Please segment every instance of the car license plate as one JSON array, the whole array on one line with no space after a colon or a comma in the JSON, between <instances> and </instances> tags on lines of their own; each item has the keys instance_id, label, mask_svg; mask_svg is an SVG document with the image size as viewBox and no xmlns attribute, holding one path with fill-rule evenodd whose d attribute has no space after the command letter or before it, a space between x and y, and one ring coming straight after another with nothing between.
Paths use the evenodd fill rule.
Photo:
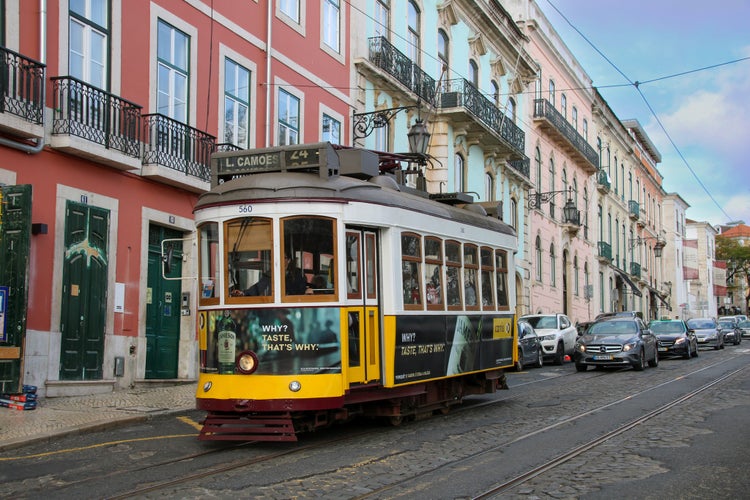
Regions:
<instances>
[{"instance_id":1,"label":"car license plate","mask_svg":"<svg viewBox=\"0 0 750 500\"><path fill-rule=\"evenodd\" d=\"M658 350L660 352L664 352L668 351L668 348L666 347L659 347Z\"/></svg>"},{"instance_id":2,"label":"car license plate","mask_svg":"<svg viewBox=\"0 0 750 500\"><path fill-rule=\"evenodd\" d=\"M611 360L613 356L609 355L594 355L593 358L595 360Z\"/></svg>"}]
</instances>

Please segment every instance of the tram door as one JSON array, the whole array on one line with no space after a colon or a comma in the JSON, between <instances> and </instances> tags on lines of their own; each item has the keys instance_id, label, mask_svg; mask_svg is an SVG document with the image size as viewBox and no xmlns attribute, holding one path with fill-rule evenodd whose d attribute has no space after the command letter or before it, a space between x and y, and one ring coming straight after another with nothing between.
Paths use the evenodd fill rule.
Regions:
<instances>
[{"instance_id":1,"label":"tram door","mask_svg":"<svg viewBox=\"0 0 750 500\"><path fill-rule=\"evenodd\" d=\"M350 385L367 383L381 379L379 332L380 326L378 302L378 273L377 234L369 230L354 228L346 228L346 257L347 305L346 313L342 319L342 332L348 332L348 381Z\"/></svg>"}]
</instances>

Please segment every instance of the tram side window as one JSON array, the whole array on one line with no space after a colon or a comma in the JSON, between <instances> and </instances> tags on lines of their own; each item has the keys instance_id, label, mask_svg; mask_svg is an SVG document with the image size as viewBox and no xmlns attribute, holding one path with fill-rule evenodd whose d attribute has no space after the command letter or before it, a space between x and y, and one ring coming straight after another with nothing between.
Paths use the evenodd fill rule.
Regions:
<instances>
[{"instance_id":1,"label":"tram side window","mask_svg":"<svg viewBox=\"0 0 750 500\"><path fill-rule=\"evenodd\" d=\"M263 297L270 298L273 292L272 265L272 249L273 245L272 224L270 219L257 217L246 217L228 221L225 225L225 249L227 253L227 281L230 297Z\"/></svg>"},{"instance_id":2,"label":"tram side window","mask_svg":"<svg viewBox=\"0 0 750 500\"><path fill-rule=\"evenodd\" d=\"M216 298L221 285L221 275L219 267L219 236L218 223L214 222L210 222L201 225L198 231L199 239L199 265L201 293L200 297L201 301Z\"/></svg>"},{"instance_id":3,"label":"tram side window","mask_svg":"<svg viewBox=\"0 0 750 500\"><path fill-rule=\"evenodd\" d=\"M421 238L419 235L403 233L401 238L402 254L402 279L404 307L408 309L421 309L422 302L421 289Z\"/></svg>"},{"instance_id":4,"label":"tram side window","mask_svg":"<svg viewBox=\"0 0 750 500\"><path fill-rule=\"evenodd\" d=\"M462 306L462 290L460 274L462 262L461 249L460 243L453 241L445 241L446 270L446 298L449 309L460 309Z\"/></svg>"},{"instance_id":5,"label":"tram side window","mask_svg":"<svg viewBox=\"0 0 750 500\"><path fill-rule=\"evenodd\" d=\"M299 301L301 295L322 295L328 297L316 297L316 300L333 300L335 280L335 227L332 219L320 217L293 217L282 220L284 259L285 268L282 289L283 300Z\"/></svg>"},{"instance_id":6,"label":"tram side window","mask_svg":"<svg viewBox=\"0 0 750 500\"><path fill-rule=\"evenodd\" d=\"M494 271L493 252L491 248L487 247L482 247L480 250L481 280L481 291L482 305L484 309L494 309L495 305L493 293Z\"/></svg>"},{"instance_id":7,"label":"tram side window","mask_svg":"<svg viewBox=\"0 0 750 500\"><path fill-rule=\"evenodd\" d=\"M443 309L443 281L442 264L443 260L442 255L442 245L441 240L433 237L427 237L425 240L425 267L426 291L425 295L428 309Z\"/></svg>"},{"instance_id":8,"label":"tram side window","mask_svg":"<svg viewBox=\"0 0 750 500\"><path fill-rule=\"evenodd\" d=\"M507 251L496 250L495 255L495 262L497 286L496 285L497 294L498 309L505 310L509 309L507 286L508 273L507 262Z\"/></svg>"},{"instance_id":9,"label":"tram side window","mask_svg":"<svg viewBox=\"0 0 750 500\"><path fill-rule=\"evenodd\" d=\"M464 248L464 281L465 303L467 309L473 309L478 308L477 295L477 272L478 268L477 249L476 245L467 244Z\"/></svg>"}]
</instances>

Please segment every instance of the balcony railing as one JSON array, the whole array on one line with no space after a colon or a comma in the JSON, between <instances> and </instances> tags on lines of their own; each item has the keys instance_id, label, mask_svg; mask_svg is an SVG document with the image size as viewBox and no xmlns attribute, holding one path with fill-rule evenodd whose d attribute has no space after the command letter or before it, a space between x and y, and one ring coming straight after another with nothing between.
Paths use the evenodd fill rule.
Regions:
<instances>
[{"instance_id":1,"label":"balcony railing","mask_svg":"<svg viewBox=\"0 0 750 500\"><path fill-rule=\"evenodd\" d=\"M371 37L369 41L369 61L392 76L420 98L430 103L435 101L436 81L425 72L407 56L397 49L384 37Z\"/></svg>"},{"instance_id":2,"label":"balcony railing","mask_svg":"<svg viewBox=\"0 0 750 500\"><path fill-rule=\"evenodd\" d=\"M628 204L629 210L629 214L630 218L634 220L638 220L639 216L639 204L637 201L633 200L629 200Z\"/></svg>"},{"instance_id":3,"label":"balcony railing","mask_svg":"<svg viewBox=\"0 0 750 500\"><path fill-rule=\"evenodd\" d=\"M630 265L630 274L636 278L640 278L641 276L641 266L640 264L635 262L631 262Z\"/></svg>"},{"instance_id":4,"label":"balcony railing","mask_svg":"<svg viewBox=\"0 0 750 500\"><path fill-rule=\"evenodd\" d=\"M608 175L606 171L602 169L597 171L596 177L597 181L597 186L600 191L608 192L611 188L611 183Z\"/></svg>"},{"instance_id":5,"label":"balcony railing","mask_svg":"<svg viewBox=\"0 0 750 500\"><path fill-rule=\"evenodd\" d=\"M0 112L13 114L31 123L38 125L43 124L45 65L6 48L0 46L0 56L2 60L0 67Z\"/></svg>"},{"instance_id":6,"label":"balcony railing","mask_svg":"<svg viewBox=\"0 0 750 500\"><path fill-rule=\"evenodd\" d=\"M465 79L446 80L442 86L439 107L443 108L462 107L470 114L501 137L513 149L518 153L523 154L525 146L525 134L521 129L473 85Z\"/></svg>"},{"instance_id":7,"label":"balcony railing","mask_svg":"<svg viewBox=\"0 0 750 500\"><path fill-rule=\"evenodd\" d=\"M515 170L528 179L530 178L530 160L527 156L522 159L518 160L509 160L507 163Z\"/></svg>"},{"instance_id":8,"label":"balcony railing","mask_svg":"<svg viewBox=\"0 0 750 500\"><path fill-rule=\"evenodd\" d=\"M210 182L210 157L215 148L215 138L204 132L160 114L143 115L144 133L144 146L143 165L149 165L154 164L166 167L207 182Z\"/></svg>"},{"instance_id":9,"label":"balcony railing","mask_svg":"<svg viewBox=\"0 0 750 500\"><path fill-rule=\"evenodd\" d=\"M545 99L534 99L534 118L544 118L548 122L595 168L599 169L599 158L595 150L555 108L550 102Z\"/></svg>"},{"instance_id":10,"label":"balcony railing","mask_svg":"<svg viewBox=\"0 0 750 500\"><path fill-rule=\"evenodd\" d=\"M612 249L609 243L602 241L598 241L598 257L610 261L612 260Z\"/></svg>"},{"instance_id":11,"label":"balcony railing","mask_svg":"<svg viewBox=\"0 0 750 500\"><path fill-rule=\"evenodd\" d=\"M140 124L142 107L70 76L52 77L53 87L53 121L52 134L58 135L65 134L77 136L136 158L140 156Z\"/></svg>"}]
</instances>

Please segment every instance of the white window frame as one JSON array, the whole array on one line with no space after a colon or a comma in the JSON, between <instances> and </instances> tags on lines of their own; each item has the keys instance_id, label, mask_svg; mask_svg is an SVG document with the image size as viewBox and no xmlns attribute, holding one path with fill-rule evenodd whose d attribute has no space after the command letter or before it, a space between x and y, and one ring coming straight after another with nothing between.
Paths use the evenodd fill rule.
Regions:
<instances>
[{"instance_id":1,"label":"white window frame","mask_svg":"<svg viewBox=\"0 0 750 500\"><path fill-rule=\"evenodd\" d=\"M302 0L278 0L275 4L275 16L280 20L299 33L304 37L306 33L306 6L307 2ZM289 8L293 6L296 7L296 18L295 15L294 10Z\"/></svg>"},{"instance_id":2,"label":"white window frame","mask_svg":"<svg viewBox=\"0 0 750 500\"><path fill-rule=\"evenodd\" d=\"M304 143L304 93L280 79L275 79L275 86L277 90L274 94L275 105L274 138L273 143L275 146L279 146L279 135L281 122L279 114L279 104L280 92L283 91L299 100L299 124L297 130L297 134L298 136L296 144L300 144Z\"/></svg>"},{"instance_id":3,"label":"white window frame","mask_svg":"<svg viewBox=\"0 0 750 500\"><path fill-rule=\"evenodd\" d=\"M321 0L321 37L323 44L333 50L334 52L339 53L341 49L341 4L340 0Z\"/></svg>"},{"instance_id":4,"label":"white window frame","mask_svg":"<svg viewBox=\"0 0 750 500\"><path fill-rule=\"evenodd\" d=\"M327 106L321 104L319 108L320 137L321 142L326 142L327 140L324 136L323 121L326 116L334 121L338 122L339 126L339 133L338 144L343 144L344 136L344 118L343 116Z\"/></svg>"},{"instance_id":5,"label":"white window frame","mask_svg":"<svg viewBox=\"0 0 750 500\"><path fill-rule=\"evenodd\" d=\"M86 21L72 15L70 9L67 11L69 20L68 43L69 54L68 59L69 70L66 74L77 78L93 86L104 90L108 90L107 72L109 63L108 54L110 33L101 29L108 30L110 13L109 12L109 3L105 0L101 0L105 10L105 17L103 25L91 19L91 0L85 0L84 14L76 13ZM70 38L72 31L69 27L73 24L81 27L81 45L76 51ZM81 73L74 72L70 66L73 53L79 55L82 61L81 66ZM94 59L96 51L100 54L102 60L98 61ZM94 66L98 67L98 71L93 70ZM98 40L94 40L94 36L98 36ZM98 44L98 51L94 49Z\"/></svg>"},{"instance_id":6,"label":"white window frame","mask_svg":"<svg viewBox=\"0 0 750 500\"><path fill-rule=\"evenodd\" d=\"M188 120L186 124L192 127L196 126L196 108L197 104L196 97L197 76L198 72L197 52L194 48L199 46L198 32L197 28L187 23L172 13L152 3L150 12L151 16L150 24L151 32L151 39L149 59L150 63L150 80L154 85L150 92L150 100L149 109L156 113L157 107L158 88L156 86L158 72L157 49L158 21L162 20L189 36L191 48L189 58L189 65L190 71L188 81Z\"/></svg>"},{"instance_id":7,"label":"white window frame","mask_svg":"<svg viewBox=\"0 0 750 500\"><path fill-rule=\"evenodd\" d=\"M224 94L223 90L225 87L225 66L224 62L228 58L250 71L250 93L249 100L247 138L247 147L252 148L256 147L256 132L257 92L253 92L257 78L257 67L254 61L239 53L234 51L223 44L219 44L219 54L222 65L219 74L219 86L222 90L222 94L219 100L219 115L217 118L217 130L223 131L225 122L224 118L226 112ZM222 142L225 142L222 131Z\"/></svg>"}]
</instances>

